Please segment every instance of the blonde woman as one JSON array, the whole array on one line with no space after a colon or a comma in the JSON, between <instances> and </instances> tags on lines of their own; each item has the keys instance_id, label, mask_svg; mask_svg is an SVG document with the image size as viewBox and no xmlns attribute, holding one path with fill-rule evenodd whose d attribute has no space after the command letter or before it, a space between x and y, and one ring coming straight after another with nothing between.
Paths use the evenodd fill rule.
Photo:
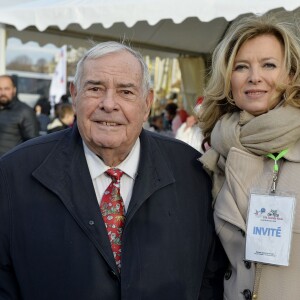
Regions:
<instances>
[{"instance_id":1,"label":"blonde woman","mask_svg":"<svg viewBox=\"0 0 300 300\"><path fill-rule=\"evenodd\" d=\"M272 300L277 299L300 299L300 285L298 281L300 274L300 206L299 201L300 195L300 47L294 25L281 22L272 15L247 17L233 24L214 52L212 62L212 73L206 90L201 121L204 137L210 148L200 159L213 178L214 217L216 229L230 262L224 280L224 299L231 300L254 299Z\"/></svg>"}]
</instances>

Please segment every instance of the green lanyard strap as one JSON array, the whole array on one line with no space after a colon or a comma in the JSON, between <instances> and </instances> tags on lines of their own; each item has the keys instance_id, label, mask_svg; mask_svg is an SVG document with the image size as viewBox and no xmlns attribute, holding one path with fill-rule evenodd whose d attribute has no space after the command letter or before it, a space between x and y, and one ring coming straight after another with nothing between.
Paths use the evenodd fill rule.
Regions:
<instances>
[{"instance_id":1,"label":"green lanyard strap","mask_svg":"<svg viewBox=\"0 0 300 300\"><path fill-rule=\"evenodd\" d=\"M267 158L268 157L274 160L273 175L273 180L271 188L271 193L275 193L276 192L276 188L278 176L277 176L279 168L278 163L277 163L288 151L288 149L283 149L276 157L271 153L267 154Z\"/></svg>"},{"instance_id":2,"label":"green lanyard strap","mask_svg":"<svg viewBox=\"0 0 300 300\"><path fill-rule=\"evenodd\" d=\"M281 151L276 157L271 153L267 154L267 158L268 157L274 160L275 164L274 165L274 172L278 173L278 169L279 169L277 162L278 161L288 152L288 149L285 149Z\"/></svg>"}]
</instances>

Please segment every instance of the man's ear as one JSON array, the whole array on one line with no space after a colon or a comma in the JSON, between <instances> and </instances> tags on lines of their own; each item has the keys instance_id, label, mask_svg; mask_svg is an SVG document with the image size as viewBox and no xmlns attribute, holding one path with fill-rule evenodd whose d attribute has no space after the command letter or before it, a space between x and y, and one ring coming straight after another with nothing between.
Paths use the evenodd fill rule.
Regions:
<instances>
[{"instance_id":1,"label":"man's ear","mask_svg":"<svg viewBox=\"0 0 300 300\"><path fill-rule=\"evenodd\" d=\"M147 120L149 116L150 112L153 102L154 98L154 94L153 89L149 89L151 90L149 91L146 99L146 109L144 117L144 122L147 121Z\"/></svg>"},{"instance_id":2,"label":"man's ear","mask_svg":"<svg viewBox=\"0 0 300 300\"><path fill-rule=\"evenodd\" d=\"M77 93L78 95L77 89L73 82L71 82L70 85L69 89L72 101L72 105L75 112L76 112L76 103Z\"/></svg>"}]
</instances>

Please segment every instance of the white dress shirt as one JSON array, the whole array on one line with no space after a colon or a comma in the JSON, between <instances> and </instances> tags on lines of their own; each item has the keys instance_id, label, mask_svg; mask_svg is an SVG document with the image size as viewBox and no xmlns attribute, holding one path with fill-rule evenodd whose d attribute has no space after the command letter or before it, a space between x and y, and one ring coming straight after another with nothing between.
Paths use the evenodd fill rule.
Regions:
<instances>
[{"instance_id":1,"label":"white dress shirt","mask_svg":"<svg viewBox=\"0 0 300 300\"><path fill-rule=\"evenodd\" d=\"M124 204L125 208L125 212L127 212L130 201L132 194L134 183L137 173L138 166L140 157L140 142L139 137L136 142L131 151L124 161L115 168L117 168L124 172L123 176L121 177L120 184L120 191ZM85 156L94 187L99 206L103 195L105 191L111 182L111 178L104 173L111 167L105 165L103 161L94 153L90 150L84 142L83 143Z\"/></svg>"}]
</instances>

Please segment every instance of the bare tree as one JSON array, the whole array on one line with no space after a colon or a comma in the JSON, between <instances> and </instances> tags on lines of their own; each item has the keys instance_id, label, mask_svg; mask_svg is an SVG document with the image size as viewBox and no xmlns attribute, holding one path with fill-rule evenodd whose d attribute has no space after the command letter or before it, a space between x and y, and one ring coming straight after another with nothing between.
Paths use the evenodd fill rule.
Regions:
<instances>
[{"instance_id":1,"label":"bare tree","mask_svg":"<svg viewBox=\"0 0 300 300\"><path fill-rule=\"evenodd\" d=\"M33 65L32 60L29 56L25 55L22 55L18 56L12 61L7 65L7 69L13 70L26 71L33 71Z\"/></svg>"}]
</instances>

